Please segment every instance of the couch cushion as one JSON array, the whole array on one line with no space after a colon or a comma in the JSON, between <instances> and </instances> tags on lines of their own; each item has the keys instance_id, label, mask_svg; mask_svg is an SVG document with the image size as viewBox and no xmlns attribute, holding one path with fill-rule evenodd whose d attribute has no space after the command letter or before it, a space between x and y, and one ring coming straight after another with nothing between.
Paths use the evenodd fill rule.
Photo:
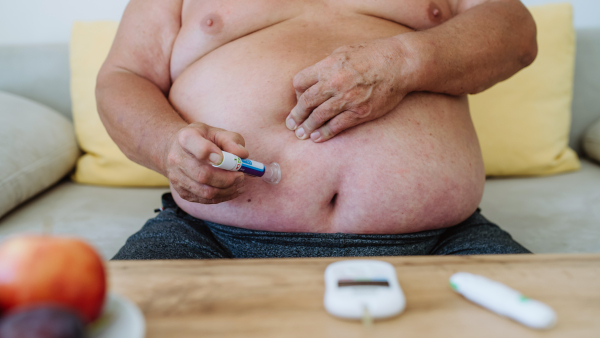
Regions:
<instances>
[{"instance_id":1,"label":"couch cushion","mask_svg":"<svg viewBox=\"0 0 600 338\"><path fill-rule=\"evenodd\" d=\"M600 163L600 119L599 119L589 127L585 134L583 138L583 147L587 155L592 159Z\"/></svg>"},{"instance_id":2,"label":"couch cushion","mask_svg":"<svg viewBox=\"0 0 600 338\"><path fill-rule=\"evenodd\" d=\"M469 97L472 117L482 150L486 173L491 176L544 175L575 170L580 167L576 153L568 147L573 89L573 79L575 52L575 36L572 24L572 9L569 3L553 4L529 8L537 24L538 55L534 63L507 80L482 93Z\"/></svg>"},{"instance_id":3,"label":"couch cushion","mask_svg":"<svg viewBox=\"0 0 600 338\"><path fill-rule=\"evenodd\" d=\"M98 115L95 98L95 92L96 76L108 53L118 26L117 22L94 22L90 23L76 22L73 27L71 42L71 92L73 112L73 117L78 142L85 153L78 161L76 171L72 178L77 182L89 184L127 186L167 186L169 181L163 176L131 161L123 154L109 136Z\"/></svg>"},{"instance_id":4,"label":"couch cushion","mask_svg":"<svg viewBox=\"0 0 600 338\"><path fill-rule=\"evenodd\" d=\"M55 183L72 169L79 154L79 150L74 135L72 123L58 113L49 108L16 95L0 92L0 139L2 143L0 150L0 216L27 199Z\"/></svg>"},{"instance_id":5,"label":"couch cushion","mask_svg":"<svg viewBox=\"0 0 600 338\"><path fill-rule=\"evenodd\" d=\"M600 76L600 27L598 28L580 29L577 33L577 40L576 61L573 106L573 113L570 137L570 146L574 149L581 153L581 147L580 142L586 128L594 121L600 118Z\"/></svg>"},{"instance_id":6,"label":"couch cushion","mask_svg":"<svg viewBox=\"0 0 600 338\"><path fill-rule=\"evenodd\" d=\"M161 194L169 190L162 188L124 188L102 187L76 184L68 180L63 180L56 186L19 207L0 220L0 239L21 232L42 232L44 219L49 219L52 225L52 233L59 235L71 235L83 238L96 247L105 259L111 259L120 248L128 237L142 227L146 220L157 215L152 211L161 206Z\"/></svg>"},{"instance_id":7,"label":"couch cushion","mask_svg":"<svg viewBox=\"0 0 600 338\"><path fill-rule=\"evenodd\" d=\"M582 169L578 172L548 177L526 178L496 178L487 180L483 200L480 205L484 216L512 234L515 239L527 248L536 253L553 253L600 252L600 165L582 159Z\"/></svg>"},{"instance_id":8,"label":"couch cushion","mask_svg":"<svg viewBox=\"0 0 600 338\"><path fill-rule=\"evenodd\" d=\"M21 96L45 105L55 110L71 120L71 103L69 89L70 82L68 44L50 44L48 45L0 45L0 90Z\"/></svg>"}]
</instances>

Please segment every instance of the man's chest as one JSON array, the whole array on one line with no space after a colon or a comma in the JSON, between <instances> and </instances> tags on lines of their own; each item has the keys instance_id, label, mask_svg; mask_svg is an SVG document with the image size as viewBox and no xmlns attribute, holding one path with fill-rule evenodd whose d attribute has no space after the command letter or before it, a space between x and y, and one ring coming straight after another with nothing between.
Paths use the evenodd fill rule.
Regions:
<instances>
[{"instance_id":1,"label":"man's chest","mask_svg":"<svg viewBox=\"0 0 600 338\"><path fill-rule=\"evenodd\" d=\"M250 27L284 19L301 14L313 12L336 14L355 13L375 16L398 23L416 30L421 30L433 27L450 18L452 14L447 0L299 0L295 1L287 0L210 0L206 1L190 0L184 0L182 12L182 26L200 24L206 33L214 33L224 27L213 20L212 27L201 20L213 16L217 16L221 19L219 23L243 27Z\"/></svg>"},{"instance_id":2,"label":"man's chest","mask_svg":"<svg viewBox=\"0 0 600 338\"><path fill-rule=\"evenodd\" d=\"M417 30L424 30L438 25L452 17L448 0L299 0L295 1L277 0L209 0L205 1L193 0L184 0L182 10L182 26L173 48L171 63L171 75L174 80L189 65L212 51L230 42L266 28L299 17L311 18L313 22L324 23L335 22L336 18L363 15L384 19ZM335 23L328 26L335 27Z\"/></svg>"}]
</instances>

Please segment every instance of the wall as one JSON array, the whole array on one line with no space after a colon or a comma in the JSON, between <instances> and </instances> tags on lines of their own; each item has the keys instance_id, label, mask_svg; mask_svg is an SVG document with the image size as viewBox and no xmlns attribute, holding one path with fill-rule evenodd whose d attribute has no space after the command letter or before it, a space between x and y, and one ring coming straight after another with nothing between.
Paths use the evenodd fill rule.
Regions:
<instances>
[{"instance_id":1,"label":"wall","mask_svg":"<svg viewBox=\"0 0 600 338\"><path fill-rule=\"evenodd\" d=\"M540 5L548 3L558 3L569 2L573 4L574 10L574 24L576 28L581 28L600 27L600 0L568 0L570 1L562 0L522 0L523 3L528 6Z\"/></svg>"},{"instance_id":2,"label":"wall","mask_svg":"<svg viewBox=\"0 0 600 338\"><path fill-rule=\"evenodd\" d=\"M62 43L68 42L72 22L76 20L119 20L128 0L0 0L0 45L15 44ZM600 27L600 0L570 0L575 9L575 24L577 28L592 27ZM535 5L554 2L562 2L566 0L523 0L526 5Z\"/></svg>"},{"instance_id":3,"label":"wall","mask_svg":"<svg viewBox=\"0 0 600 338\"><path fill-rule=\"evenodd\" d=\"M51 43L67 43L69 39L71 26L74 20L90 21L95 20L119 20L129 0L0 0L0 44L28 44Z\"/></svg>"}]
</instances>

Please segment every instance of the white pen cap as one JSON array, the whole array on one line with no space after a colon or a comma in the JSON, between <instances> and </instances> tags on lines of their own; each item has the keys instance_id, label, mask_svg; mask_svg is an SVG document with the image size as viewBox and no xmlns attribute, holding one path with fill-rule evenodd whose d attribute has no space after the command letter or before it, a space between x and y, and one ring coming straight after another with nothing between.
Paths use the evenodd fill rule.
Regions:
<instances>
[{"instance_id":1,"label":"white pen cap","mask_svg":"<svg viewBox=\"0 0 600 338\"><path fill-rule=\"evenodd\" d=\"M505 285L482 276L464 272L458 272L451 276L450 281L450 286L457 292L461 294L469 300L496 313L510 318L532 328L541 329L547 329L555 325L557 319L556 314L552 308L543 303L524 296L519 292Z\"/></svg>"},{"instance_id":2,"label":"white pen cap","mask_svg":"<svg viewBox=\"0 0 600 338\"><path fill-rule=\"evenodd\" d=\"M214 167L219 168L230 171L238 171L241 167L242 163L241 158L233 154L223 151L222 150L223 158L220 164L216 165L211 165Z\"/></svg>"}]
</instances>

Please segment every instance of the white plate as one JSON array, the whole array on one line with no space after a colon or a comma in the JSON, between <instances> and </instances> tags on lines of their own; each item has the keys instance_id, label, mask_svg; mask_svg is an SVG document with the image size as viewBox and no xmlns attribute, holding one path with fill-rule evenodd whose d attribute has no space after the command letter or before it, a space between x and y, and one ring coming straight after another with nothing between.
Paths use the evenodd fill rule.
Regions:
<instances>
[{"instance_id":1,"label":"white plate","mask_svg":"<svg viewBox=\"0 0 600 338\"><path fill-rule=\"evenodd\" d=\"M109 292L101 317L91 324L88 328L88 336L91 338L143 338L145 334L145 323L143 315L138 307L131 301L123 297Z\"/></svg>"}]
</instances>

